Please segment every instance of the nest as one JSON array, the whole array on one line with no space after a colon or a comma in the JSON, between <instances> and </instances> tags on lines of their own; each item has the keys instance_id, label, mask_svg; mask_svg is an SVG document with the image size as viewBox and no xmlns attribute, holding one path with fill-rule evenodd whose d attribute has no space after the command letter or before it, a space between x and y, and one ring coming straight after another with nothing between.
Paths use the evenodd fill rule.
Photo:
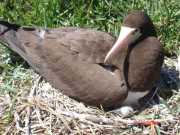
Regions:
<instances>
[{"instance_id":1,"label":"nest","mask_svg":"<svg viewBox=\"0 0 180 135\"><path fill-rule=\"evenodd\" d=\"M61 134L84 135L93 135L130 134L151 134L155 135L159 133L166 134L176 134L180 133L180 117L179 112L173 112L172 109L177 108L180 102L180 91L175 91L172 97L165 104L163 103L149 107L138 113L130 117L124 117L119 114L112 111L110 112L106 112L101 109L84 105L84 104L76 101L64 95L58 90L53 88L49 83L44 81L41 77L34 73L33 76L33 86L28 90L21 90L15 100L10 98L12 97L8 94L0 96L0 119L2 119L4 110L7 110L7 108L13 108L12 113L13 118L11 122L4 129L3 134L28 134L26 135L35 134L50 134L57 135ZM178 82L177 74L172 75L172 74L168 68L164 68L164 70L168 69L166 73L170 74L168 77L174 84L174 80Z\"/></svg>"}]
</instances>

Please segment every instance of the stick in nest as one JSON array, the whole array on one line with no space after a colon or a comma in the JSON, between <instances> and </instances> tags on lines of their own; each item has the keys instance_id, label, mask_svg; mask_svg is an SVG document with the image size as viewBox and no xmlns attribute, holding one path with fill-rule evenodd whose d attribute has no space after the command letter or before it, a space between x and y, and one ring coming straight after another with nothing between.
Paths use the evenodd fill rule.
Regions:
<instances>
[{"instance_id":1,"label":"stick in nest","mask_svg":"<svg viewBox=\"0 0 180 135\"><path fill-rule=\"evenodd\" d=\"M30 135L31 133L30 122L31 110L31 106L28 106L27 109L27 114L25 119L25 123L26 135ZM33 96L36 94L36 90L39 84L42 80L42 78L40 75L35 81L35 82L31 89L29 94L28 101L32 100Z\"/></svg>"}]
</instances>

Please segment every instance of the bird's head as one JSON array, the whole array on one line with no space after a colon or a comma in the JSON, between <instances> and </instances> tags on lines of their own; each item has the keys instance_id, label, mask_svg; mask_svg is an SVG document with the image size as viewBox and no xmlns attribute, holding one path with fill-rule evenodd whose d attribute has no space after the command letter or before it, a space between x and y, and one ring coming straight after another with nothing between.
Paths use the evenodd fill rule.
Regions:
<instances>
[{"instance_id":1,"label":"bird's head","mask_svg":"<svg viewBox=\"0 0 180 135\"><path fill-rule=\"evenodd\" d=\"M123 61L119 59L125 59L123 58L127 55L128 49L132 44L143 39L148 36L156 36L156 32L153 24L149 16L145 13L141 11L132 11L134 12L130 12L124 19L122 24L121 29L119 36L117 40L113 46L107 54L105 58L104 62L108 64L115 64L120 61Z\"/></svg>"}]
</instances>

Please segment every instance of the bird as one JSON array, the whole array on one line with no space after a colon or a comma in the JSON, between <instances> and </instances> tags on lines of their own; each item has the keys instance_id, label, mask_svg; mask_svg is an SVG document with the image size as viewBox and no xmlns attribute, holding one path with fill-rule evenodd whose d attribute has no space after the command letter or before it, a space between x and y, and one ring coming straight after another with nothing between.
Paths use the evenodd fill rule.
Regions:
<instances>
[{"instance_id":1,"label":"bird","mask_svg":"<svg viewBox=\"0 0 180 135\"><path fill-rule=\"evenodd\" d=\"M123 20L119 36L117 38L105 32L87 28L68 27L52 28L31 27L14 24L1 20L0 23L0 42L4 44L17 53L37 72L54 87L58 89L63 93L68 96L87 105L95 106L110 109L118 108L122 106L133 106L138 103L139 99L151 92L157 80L159 79L161 67L164 59L163 50L161 43L157 38L155 27L150 17L143 11L131 11Z\"/></svg>"}]
</instances>

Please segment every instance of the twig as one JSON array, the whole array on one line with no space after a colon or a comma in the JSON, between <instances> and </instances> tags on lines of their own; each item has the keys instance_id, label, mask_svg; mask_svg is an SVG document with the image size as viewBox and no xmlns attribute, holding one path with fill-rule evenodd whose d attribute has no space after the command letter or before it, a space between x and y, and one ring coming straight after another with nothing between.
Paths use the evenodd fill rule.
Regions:
<instances>
[{"instance_id":1,"label":"twig","mask_svg":"<svg viewBox=\"0 0 180 135\"><path fill-rule=\"evenodd\" d=\"M72 132L72 131L68 124L66 120L61 114L61 112L60 114L58 110L58 112L53 110L54 109L50 108L51 107L47 105L49 104L42 101L43 100L38 100L38 98L36 97L32 97L34 98L30 101L28 101L29 103L38 107L43 110L45 110L52 114L57 116L57 117L61 119L61 120L69 131Z\"/></svg>"},{"instance_id":2,"label":"twig","mask_svg":"<svg viewBox=\"0 0 180 135\"><path fill-rule=\"evenodd\" d=\"M90 121L94 123L97 123L103 125L103 124L108 125L112 125L117 126L121 123L122 125L122 123L128 125L142 125L149 126L153 124L156 125L156 124L160 124L161 122L170 121L170 119L163 119L147 120L131 120L123 119L119 118L115 120L109 119L111 118L107 118L104 116L96 116L88 114L81 114L74 112L58 110L58 112L53 110L53 109L48 106L47 103L43 103L43 101L38 101L38 99L34 97L34 100L32 100L31 104L33 104L44 110L48 111L57 116L57 117L63 115L70 117L74 119L78 119L82 121L86 121L84 120Z\"/></svg>"},{"instance_id":3,"label":"twig","mask_svg":"<svg viewBox=\"0 0 180 135\"><path fill-rule=\"evenodd\" d=\"M50 129L48 129L50 128L46 126L43 122L41 118L39 107L38 109L37 107L35 111L39 121L40 125L47 130L48 134L52 135L52 133ZM47 123L47 125L48 125L48 124Z\"/></svg>"},{"instance_id":4,"label":"twig","mask_svg":"<svg viewBox=\"0 0 180 135\"><path fill-rule=\"evenodd\" d=\"M16 111L14 111L14 116L16 124L16 128L21 131L25 133L26 132L20 125L20 117Z\"/></svg>"},{"instance_id":5,"label":"twig","mask_svg":"<svg viewBox=\"0 0 180 135\"><path fill-rule=\"evenodd\" d=\"M25 121L25 123L26 135L31 135L30 121L31 111L31 106L28 106L27 109L27 113ZM28 101L30 101L36 92L36 88L37 88L42 78L41 76L37 78L37 80L31 89L28 99Z\"/></svg>"}]
</instances>

